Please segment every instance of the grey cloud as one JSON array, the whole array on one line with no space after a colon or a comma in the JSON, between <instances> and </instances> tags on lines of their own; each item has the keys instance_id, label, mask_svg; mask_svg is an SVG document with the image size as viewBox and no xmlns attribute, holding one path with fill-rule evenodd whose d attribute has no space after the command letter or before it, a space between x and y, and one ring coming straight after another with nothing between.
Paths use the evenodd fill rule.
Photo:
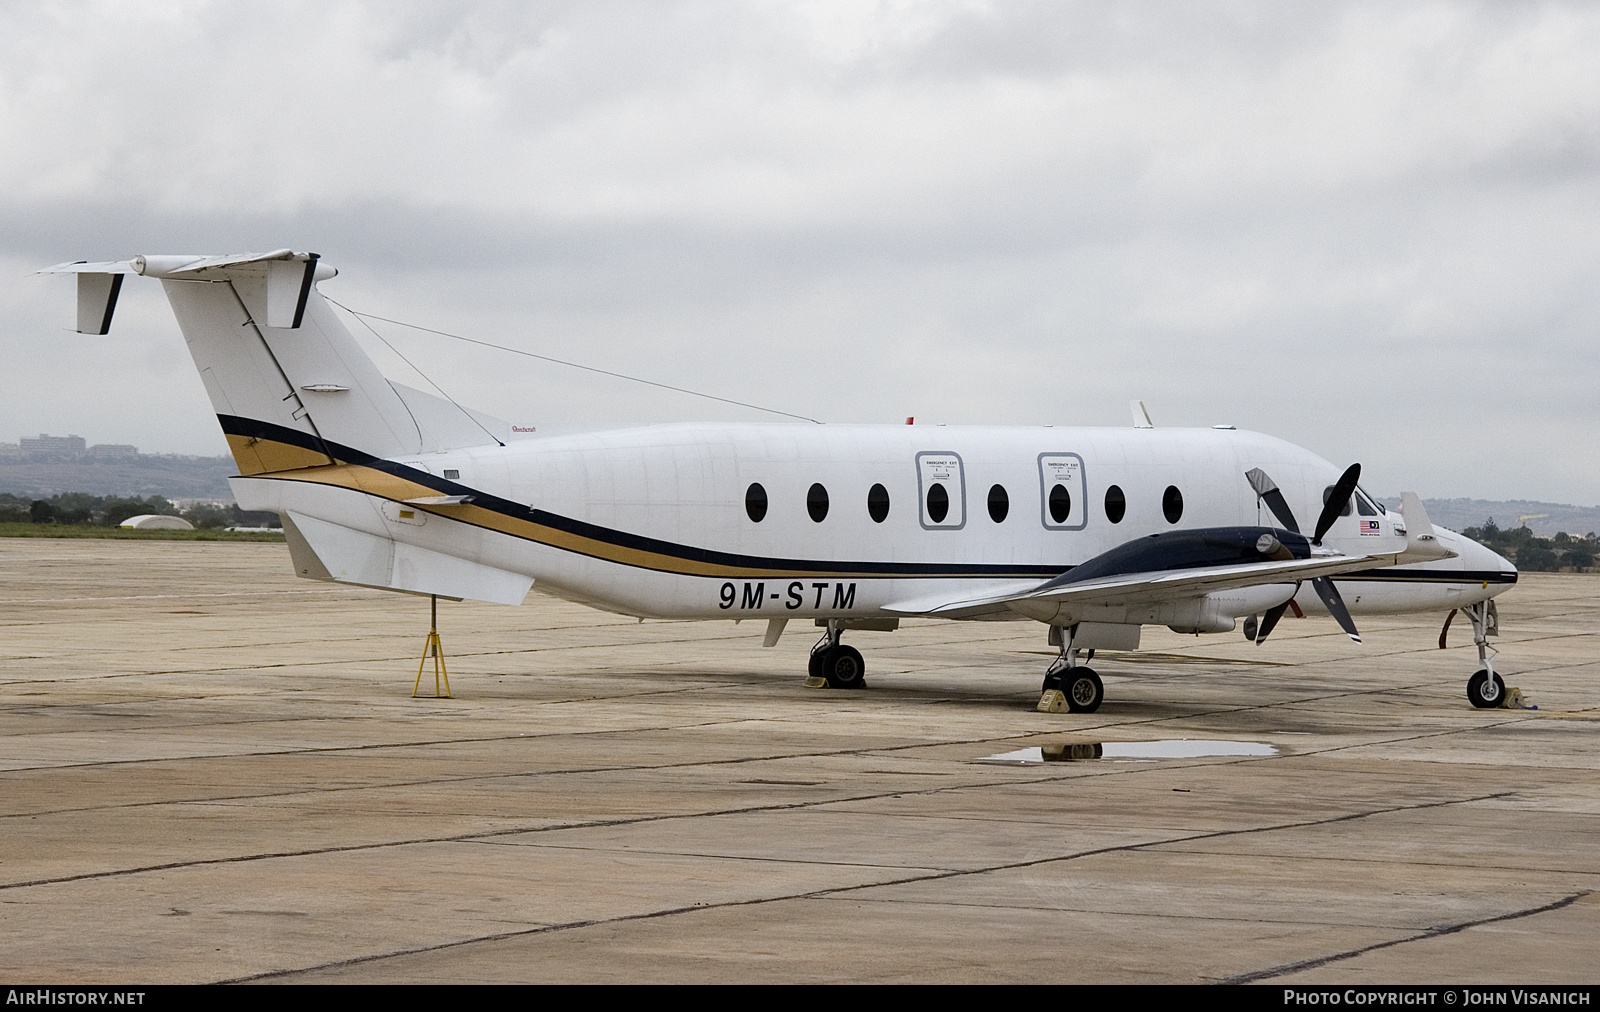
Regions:
<instances>
[{"instance_id":1,"label":"grey cloud","mask_svg":"<svg viewBox=\"0 0 1600 1012\"><path fill-rule=\"evenodd\" d=\"M1596 297L1600 84L1591 69L1600 16L1584 5L1544 4L796 5L578 4L399 4L109 9L112 27L75 23L70 8L8 8L0 22L0 257L17 269L88 256L295 246L320 250L345 272L327 291L360 308L838 420L1125 424L1127 398L1145 397L1161 424L1233 422L1288 437L1337 460L1363 459L1375 490L1600 502L1600 450L1593 451ZM35 382L0 407L0 439L80 414L120 441L218 441L154 295L134 297L115 346L9 356ZM385 334L461 399L528 421L750 417L387 330ZM29 279L0 282L5 334L14 347L57 340L68 294ZM149 389L180 391L152 411Z\"/></svg>"}]
</instances>

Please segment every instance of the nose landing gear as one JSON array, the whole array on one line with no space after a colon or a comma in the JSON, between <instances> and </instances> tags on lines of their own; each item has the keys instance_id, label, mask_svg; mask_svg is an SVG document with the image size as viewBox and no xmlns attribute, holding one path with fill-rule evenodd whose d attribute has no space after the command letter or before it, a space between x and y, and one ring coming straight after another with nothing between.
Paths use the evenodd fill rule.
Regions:
<instances>
[{"instance_id":1,"label":"nose landing gear","mask_svg":"<svg viewBox=\"0 0 1600 1012\"><path fill-rule=\"evenodd\" d=\"M1462 609L1471 622L1474 638L1482 667L1467 682L1467 697L1475 708L1493 708L1501 706L1505 702L1507 690L1502 679L1494 670L1493 657L1496 652L1487 639L1498 632L1498 617L1493 602L1489 600L1480 602Z\"/></svg>"}]
</instances>

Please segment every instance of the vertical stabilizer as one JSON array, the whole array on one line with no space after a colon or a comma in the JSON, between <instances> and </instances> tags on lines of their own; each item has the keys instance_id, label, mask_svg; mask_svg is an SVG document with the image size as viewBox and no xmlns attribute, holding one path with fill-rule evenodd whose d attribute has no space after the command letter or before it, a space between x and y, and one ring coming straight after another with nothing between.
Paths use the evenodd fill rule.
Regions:
<instances>
[{"instance_id":1,"label":"vertical stabilizer","mask_svg":"<svg viewBox=\"0 0 1600 1012\"><path fill-rule=\"evenodd\" d=\"M124 274L133 273L160 279L240 470L245 475L494 443L495 421L453 405L441 410L427 394L396 388L378 370L315 286L337 273L315 254L280 251L232 256L140 256L124 262L62 264L46 272L79 274L78 330L87 333L106 333Z\"/></svg>"}]
</instances>

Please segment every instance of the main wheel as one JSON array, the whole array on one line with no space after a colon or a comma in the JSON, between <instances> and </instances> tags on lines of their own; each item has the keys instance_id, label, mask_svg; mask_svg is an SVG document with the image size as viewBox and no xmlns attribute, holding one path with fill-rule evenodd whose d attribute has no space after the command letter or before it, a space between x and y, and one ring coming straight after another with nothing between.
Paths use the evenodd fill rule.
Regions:
<instances>
[{"instance_id":1,"label":"main wheel","mask_svg":"<svg viewBox=\"0 0 1600 1012\"><path fill-rule=\"evenodd\" d=\"M809 656L808 665L808 675L812 678L824 677L823 668L828 649L824 647L812 651Z\"/></svg>"},{"instance_id":2,"label":"main wheel","mask_svg":"<svg viewBox=\"0 0 1600 1012\"><path fill-rule=\"evenodd\" d=\"M1497 708L1505 697L1505 686L1499 675L1490 673L1486 668L1474 674L1467 683L1467 695L1474 708Z\"/></svg>"},{"instance_id":3,"label":"main wheel","mask_svg":"<svg viewBox=\"0 0 1600 1012\"><path fill-rule=\"evenodd\" d=\"M1061 675L1062 690L1065 694L1070 712L1083 713L1091 713L1096 711L1102 703L1104 694L1103 685L1099 677L1093 670L1086 667L1074 667Z\"/></svg>"},{"instance_id":4,"label":"main wheel","mask_svg":"<svg viewBox=\"0 0 1600 1012\"><path fill-rule=\"evenodd\" d=\"M822 668L822 673L831 688L842 689L856 689L864 687L864 661L859 651L852 647L842 644L825 652Z\"/></svg>"}]
</instances>

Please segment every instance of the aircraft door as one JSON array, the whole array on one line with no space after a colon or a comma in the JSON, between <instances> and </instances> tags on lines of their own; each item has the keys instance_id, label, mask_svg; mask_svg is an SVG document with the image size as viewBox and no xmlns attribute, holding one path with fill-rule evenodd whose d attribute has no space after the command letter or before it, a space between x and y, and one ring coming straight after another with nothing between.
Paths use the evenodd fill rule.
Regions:
<instances>
[{"instance_id":1,"label":"aircraft door","mask_svg":"<svg viewBox=\"0 0 1600 1012\"><path fill-rule=\"evenodd\" d=\"M917 454L919 509L919 519L923 529L961 529L965 524L965 491L963 463L959 455L949 451L928 451Z\"/></svg>"},{"instance_id":2,"label":"aircraft door","mask_svg":"<svg viewBox=\"0 0 1600 1012\"><path fill-rule=\"evenodd\" d=\"M1073 453L1041 453L1038 458L1040 477L1042 523L1045 528L1053 530L1083 530L1087 525L1088 507L1083 461L1080 455Z\"/></svg>"}]
</instances>

